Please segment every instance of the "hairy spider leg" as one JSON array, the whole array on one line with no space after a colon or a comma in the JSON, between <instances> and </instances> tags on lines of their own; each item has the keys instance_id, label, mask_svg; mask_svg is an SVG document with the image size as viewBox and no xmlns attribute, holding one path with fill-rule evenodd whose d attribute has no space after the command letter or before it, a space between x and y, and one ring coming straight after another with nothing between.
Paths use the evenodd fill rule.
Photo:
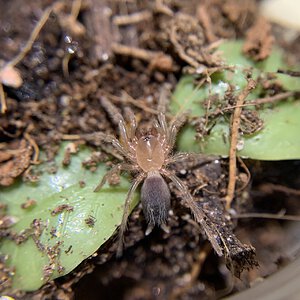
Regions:
<instances>
[{"instance_id":1,"label":"hairy spider leg","mask_svg":"<svg viewBox=\"0 0 300 300\"><path fill-rule=\"evenodd\" d=\"M126 163L119 163L109 170L103 177L101 181L94 190L94 192L98 192L103 186L113 175L117 174L119 175L121 171L131 171L137 168L137 166L133 166Z\"/></svg>"},{"instance_id":2,"label":"hairy spider leg","mask_svg":"<svg viewBox=\"0 0 300 300\"><path fill-rule=\"evenodd\" d=\"M169 130L168 129L169 133L167 143L169 146L169 152L172 150L176 141L176 137L180 128L181 128L186 121L187 117L187 112L183 112L175 117L170 125Z\"/></svg>"},{"instance_id":3,"label":"hairy spider leg","mask_svg":"<svg viewBox=\"0 0 300 300\"><path fill-rule=\"evenodd\" d=\"M199 164L204 164L218 159L218 157L216 156L208 156L203 154L197 153L190 153L184 152L180 152L171 156L166 159L166 165L171 164L177 162L183 161L187 159L192 159L195 161L201 163Z\"/></svg>"},{"instance_id":4,"label":"hairy spider leg","mask_svg":"<svg viewBox=\"0 0 300 300\"><path fill-rule=\"evenodd\" d=\"M155 128L160 136L160 137L165 138L166 141L165 135L167 134L163 131L163 129L159 123L157 119L156 118L153 122L153 124L154 128Z\"/></svg>"},{"instance_id":5,"label":"hairy spider leg","mask_svg":"<svg viewBox=\"0 0 300 300\"><path fill-rule=\"evenodd\" d=\"M116 121L117 119L119 129L120 137L121 140L126 148L130 147L129 146L129 139L125 124L125 121L123 117L119 112L115 117Z\"/></svg>"},{"instance_id":6,"label":"hairy spider leg","mask_svg":"<svg viewBox=\"0 0 300 300\"><path fill-rule=\"evenodd\" d=\"M137 124L136 119L134 114L130 108L126 107L125 110L127 117L128 115L128 119L130 126L128 132L129 130L129 134L128 135L131 141L135 141L136 139L136 134Z\"/></svg>"},{"instance_id":7,"label":"hairy spider leg","mask_svg":"<svg viewBox=\"0 0 300 300\"><path fill-rule=\"evenodd\" d=\"M132 156L131 160L135 161L134 160L133 155L135 152L134 146L131 142L131 141L130 137L131 133L128 134L128 132L126 128L125 121L121 114L117 114L115 117L118 121L119 130L120 134L121 142L128 151L128 152L132 153L127 156Z\"/></svg>"},{"instance_id":8,"label":"hairy spider leg","mask_svg":"<svg viewBox=\"0 0 300 300\"><path fill-rule=\"evenodd\" d=\"M120 226L118 236L119 234L118 242L117 253L117 257L120 257L122 254L124 240L123 242L124 233L126 229L128 217L130 213L130 208L132 201L133 195L136 189L146 176L146 174L145 173L141 173L136 177L134 178L131 186L130 187L126 197L123 213L122 221Z\"/></svg>"},{"instance_id":9,"label":"hairy spider leg","mask_svg":"<svg viewBox=\"0 0 300 300\"><path fill-rule=\"evenodd\" d=\"M159 99L158 100L157 111L161 112L165 114L166 113L166 109L168 101L170 98L170 85L168 84L164 84L160 91Z\"/></svg>"},{"instance_id":10,"label":"hairy spider leg","mask_svg":"<svg viewBox=\"0 0 300 300\"><path fill-rule=\"evenodd\" d=\"M96 133L81 135L82 138L89 139L97 140L100 142L99 145L102 143L106 143L110 144L124 157L131 161L133 161L135 162L134 156L126 150L121 144L114 136L105 134L102 132L96 132Z\"/></svg>"},{"instance_id":11,"label":"hairy spider leg","mask_svg":"<svg viewBox=\"0 0 300 300\"><path fill-rule=\"evenodd\" d=\"M165 116L165 114L161 112L158 115L158 121L164 135L165 135L166 139L168 139L169 133L169 132Z\"/></svg>"},{"instance_id":12,"label":"hairy spider leg","mask_svg":"<svg viewBox=\"0 0 300 300\"><path fill-rule=\"evenodd\" d=\"M177 162L183 161L189 158L191 155L190 153L182 152L178 153L177 153L171 156L166 159L166 165L171 164Z\"/></svg>"},{"instance_id":13,"label":"hairy spider leg","mask_svg":"<svg viewBox=\"0 0 300 300\"><path fill-rule=\"evenodd\" d=\"M174 183L178 190L182 193L182 197L185 202L186 206L190 209L195 219L201 226L212 245L214 249L220 257L221 255L222 257L223 253L221 248L219 245L216 240L215 234L209 226L206 221L208 218L203 210L199 207L190 193L188 189L182 181L174 174L167 170L161 170L160 172Z\"/></svg>"}]
</instances>

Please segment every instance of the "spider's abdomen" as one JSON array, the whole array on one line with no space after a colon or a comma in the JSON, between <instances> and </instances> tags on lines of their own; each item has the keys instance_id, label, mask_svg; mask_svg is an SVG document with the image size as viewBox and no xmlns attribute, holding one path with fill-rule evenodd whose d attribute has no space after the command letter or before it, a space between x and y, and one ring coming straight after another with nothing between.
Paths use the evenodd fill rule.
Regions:
<instances>
[{"instance_id":1,"label":"spider's abdomen","mask_svg":"<svg viewBox=\"0 0 300 300\"><path fill-rule=\"evenodd\" d=\"M143 137L139 139L136 148L136 158L139 165L145 172L148 172L154 170L159 170L162 166L164 162L165 158L165 157L162 145L158 137L152 135L148 135Z\"/></svg>"},{"instance_id":2,"label":"spider's abdomen","mask_svg":"<svg viewBox=\"0 0 300 300\"><path fill-rule=\"evenodd\" d=\"M150 225L160 225L165 224L168 214L170 207L170 192L167 184L160 174L157 172L149 172L147 177L143 184L141 191L141 200L144 214L147 221Z\"/></svg>"}]
</instances>

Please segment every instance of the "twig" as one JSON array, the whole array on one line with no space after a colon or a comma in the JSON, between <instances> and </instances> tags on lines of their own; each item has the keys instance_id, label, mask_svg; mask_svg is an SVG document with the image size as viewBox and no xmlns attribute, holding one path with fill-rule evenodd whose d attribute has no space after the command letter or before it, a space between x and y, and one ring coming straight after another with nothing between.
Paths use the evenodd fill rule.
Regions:
<instances>
[{"instance_id":1,"label":"twig","mask_svg":"<svg viewBox=\"0 0 300 300\"><path fill-rule=\"evenodd\" d=\"M300 71L285 70L279 69L278 68L277 73L281 74L285 74L293 77L300 77Z\"/></svg>"},{"instance_id":2,"label":"twig","mask_svg":"<svg viewBox=\"0 0 300 300\"><path fill-rule=\"evenodd\" d=\"M258 188L261 190L266 193L272 193L278 191L284 193L288 195L293 195L300 196L300 190L293 189L282 185L270 183L263 183L265 184L261 184Z\"/></svg>"},{"instance_id":3,"label":"twig","mask_svg":"<svg viewBox=\"0 0 300 300\"><path fill-rule=\"evenodd\" d=\"M229 177L228 181L227 194L225 198L226 204L226 208L229 209L234 196L235 191L236 177L236 156L238 137L238 132L240 125L240 118L242 110L241 106L244 102L246 98L249 94L251 90L255 88L256 82L252 79L248 79L248 83L244 90L239 94L237 101L237 106L234 111L232 118L231 132L231 136L229 156Z\"/></svg>"},{"instance_id":4,"label":"twig","mask_svg":"<svg viewBox=\"0 0 300 300\"><path fill-rule=\"evenodd\" d=\"M24 135L25 138L30 144L33 148L34 150L34 154L32 162L33 164L37 164L41 163L39 161L39 152L40 154L39 148L37 144L33 138L28 134L30 133L25 132Z\"/></svg>"},{"instance_id":5,"label":"twig","mask_svg":"<svg viewBox=\"0 0 300 300\"><path fill-rule=\"evenodd\" d=\"M154 7L156 12L164 14L172 17L174 14L172 10L166 5L163 2L163 0L155 0L155 7Z\"/></svg>"},{"instance_id":6,"label":"twig","mask_svg":"<svg viewBox=\"0 0 300 300\"><path fill-rule=\"evenodd\" d=\"M231 218L239 219L244 218L255 218L272 219L281 220L296 221L300 221L300 216L284 215L279 215L268 213L243 213L241 214L237 214L231 215Z\"/></svg>"},{"instance_id":7,"label":"twig","mask_svg":"<svg viewBox=\"0 0 300 300\"><path fill-rule=\"evenodd\" d=\"M63 134L61 137L62 140L70 140L74 141L82 139L82 137L80 135L76 134Z\"/></svg>"},{"instance_id":8,"label":"twig","mask_svg":"<svg viewBox=\"0 0 300 300\"><path fill-rule=\"evenodd\" d=\"M4 67L0 69L0 71L3 71L5 67L6 68L10 67L13 69L27 54L31 49L33 44L37 37L39 33L48 19L53 7L51 6L46 9L38 23L37 23L28 40L25 46L20 52L17 56L4 65ZM3 115L7 111L7 107L6 100L2 83L0 83L0 94L1 112ZM22 83L22 81L20 77L20 86Z\"/></svg>"},{"instance_id":9,"label":"twig","mask_svg":"<svg viewBox=\"0 0 300 300\"><path fill-rule=\"evenodd\" d=\"M147 106L142 103L140 103L140 101L135 99L126 92L127 91L122 90L122 93L125 94L126 98L114 95L109 93L102 90L100 91L99 92L99 96L100 98L103 94L112 100L112 101L122 103L129 103L134 105L134 106L139 108L147 112L157 115L158 113L158 111Z\"/></svg>"},{"instance_id":10,"label":"twig","mask_svg":"<svg viewBox=\"0 0 300 300\"><path fill-rule=\"evenodd\" d=\"M120 114L120 112L114 104L104 96L100 96L100 103L101 105L105 110L108 114L112 120L114 124L114 125L118 126L119 124L119 118L117 117L116 116Z\"/></svg>"},{"instance_id":11,"label":"twig","mask_svg":"<svg viewBox=\"0 0 300 300\"><path fill-rule=\"evenodd\" d=\"M152 15L149 10L145 10L138 12L128 15L118 15L113 17L113 23L118 26L122 26L134 24L144 21L147 21L152 19Z\"/></svg>"},{"instance_id":12,"label":"twig","mask_svg":"<svg viewBox=\"0 0 300 300\"><path fill-rule=\"evenodd\" d=\"M210 14L207 11L207 9L206 4L203 3L198 5L196 14L198 19L201 23L204 29L204 31L205 35L209 42L210 43L211 43L217 40L217 38L212 29L213 28L212 23L210 18Z\"/></svg>"},{"instance_id":13,"label":"twig","mask_svg":"<svg viewBox=\"0 0 300 300\"><path fill-rule=\"evenodd\" d=\"M1 125L0 127L0 132L4 133L5 135L11 138L15 138L20 136L21 131L18 131L14 134L7 132Z\"/></svg>"},{"instance_id":14,"label":"twig","mask_svg":"<svg viewBox=\"0 0 300 300\"><path fill-rule=\"evenodd\" d=\"M164 53L160 51L155 51L147 50L135 47L132 47L124 45L117 43L112 44L112 49L114 53L120 55L127 56L139 59L149 63L151 68L154 69L158 69L164 71L174 71L175 67L175 65L171 56Z\"/></svg>"},{"instance_id":15,"label":"twig","mask_svg":"<svg viewBox=\"0 0 300 300\"><path fill-rule=\"evenodd\" d=\"M135 99L124 90L122 90L122 92L126 98L125 99L126 102L130 103L139 108L142 109L142 110L150 113L156 115L160 112L159 111L155 109L153 109L142 103L143 102Z\"/></svg>"},{"instance_id":16,"label":"twig","mask_svg":"<svg viewBox=\"0 0 300 300\"><path fill-rule=\"evenodd\" d=\"M108 0L90 0L89 3L90 5L83 16L83 20L86 28L93 41L89 51L89 55L90 61L93 65L98 65L98 62L104 63L111 58L112 54L112 44L117 38L117 32L113 29L111 17L113 12L108 8Z\"/></svg>"},{"instance_id":17,"label":"twig","mask_svg":"<svg viewBox=\"0 0 300 300\"><path fill-rule=\"evenodd\" d=\"M1 113L4 114L5 114L6 110L7 112L7 107L6 100L3 87L2 83L0 83L0 97L1 109Z\"/></svg>"},{"instance_id":18,"label":"twig","mask_svg":"<svg viewBox=\"0 0 300 300\"><path fill-rule=\"evenodd\" d=\"M271 96L262 98L258 98L254 100L248 102L239 106L240 107L255 106L264 104L277 102L288 98L289 97L295 96L297 93L298 92L294 92L290 91L291 92L285 92ZM226 107L221 111L223 112L229 110L231 110L237 107L238 107L238 105L234 105L236 106L230 106Z\"/></svg>"},{"instance_id":19,"label":"twig","mask_svg":"<svg viewBox=\"0 0 300 300\"><path fill-rule=\"evenodd\" d=\"M72 3L71 12L71 16L72 16L74 20L76 20L78 16L81 9L82 1L83 0L74 0Z\"/></svg>"},{"instance_id":20,"label":"twig","mask_svg":"<svg viewBox=\"0 0 300 300\"><path fill-rule=\"evenodd\" d=\"M28 40L25 46L17 56L6 64L12 66L14 66L18 64L27 54L31 49L33 44L41 30L47 21L51 12L52 12L53 8L53 6L49 6L44 12L41 18L38 23L37 23Z\"/></svg>"}]
</instances>

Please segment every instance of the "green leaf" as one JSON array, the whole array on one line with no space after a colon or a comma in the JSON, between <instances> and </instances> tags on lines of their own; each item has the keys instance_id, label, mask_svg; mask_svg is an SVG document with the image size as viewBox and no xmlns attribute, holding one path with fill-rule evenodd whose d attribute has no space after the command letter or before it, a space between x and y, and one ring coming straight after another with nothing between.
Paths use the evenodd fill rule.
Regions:
<instances>
[{"instance_id":1,"label":"green leaf","mask_svg":"<svg viewBox=\"0 0 300 300\"><path fill-rule=\"evenodd\" d=\"M34 219L41 220L44 228L36 244L31 236L24 242L18 245L13 241L6 239L1 244L1 253L8 256L8 265L15 268L15 274L13 280L13 288L27 291L36 290L45 282L47 275L52 279L66 274L71 271L85 259L94 253L114 232L121 221L124 201L130 184L127 179L121 177L121 184L113 187L105 185L102 190L96 193L92 191L97 185L106 171L106 167L102 164L98 167L96 172L92 172L82 167L82 161L90 157L91 151L86 148L80 150L78 154L72 156L71 164L67 167L61 167L64 150L62 146L56 160L58 169L55 175L44 171L48 168L50 169L54 167L44 164L38 168L44 170L38 183L18 183L8 188L0 189L1 201L9 206L7 214L16 218L17 222L11 229L18 233L29 228ZM21 205L28 199L33 199L38 203L33 207L22 210ZM61 205L68 205L72 207L72 211L64 210L54 216L51 212ZM80 187L79 181L84 181L86 186ZM134 201L137 202L137 196Z\"/></svg>"},{"instance_id":2,"label":"green leaf","mask_svg":"<svg viewBox=\"0 0 300 300\"><path fill-rule=\"evenodd\" d=\"M258 75L265 76L266 72L275 72L278 68L287 69L282 60L282 53L279 49L275 49L270 57L263 62L259 63L254 63L249 59L242 55L242 42L240 41L222 43L220 49L223 53L224 57L228 64L235 67L234 71L225 71L212 75L212 84L197 88L194 83L195 78L192 76L183 76L177 86L172 98L171 105L171 112L174 114L184 110L190 110L192 116L197 117L204 116L203 102L210 95L218 95L221 102L227 88L230 84L235 86L235 92L237 93L243 89L246 83L245 74L246 69L253 68L253 77L257 78ZM278 104L273 107L267 106L259 110L259 116L264 121L264 125L263 129L252 135L248 135L240 136L239 142L242 148L238 153L239 156L255 159L268 160L300 159L300 137L299 133L300 123L300 101L291 101L287 100ZM227 156L229 152L229 121L224 117L220 117L208 136L202 141L195 141L195 130L190 126L184 127L178 141L178 148L182 151L191 151L202 152L208 154ZM280 82L287 90L294 91L300 88L300 79L280 74L276 74L276 80ZM247 97L247 101L257 98L263 87L259 86Z\"/></svg>"}]
</instances>

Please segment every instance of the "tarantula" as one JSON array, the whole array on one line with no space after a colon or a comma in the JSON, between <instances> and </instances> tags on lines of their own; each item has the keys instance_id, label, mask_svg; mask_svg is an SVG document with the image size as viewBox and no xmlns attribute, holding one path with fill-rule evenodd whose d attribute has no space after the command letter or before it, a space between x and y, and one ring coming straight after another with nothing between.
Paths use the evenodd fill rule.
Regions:
<instances>
[{"instance_id":1,"label":"tarantula","mask_svg":"<svg viewBox=\"0 0 300 300\"><path fill-rule=\"evenodd\" d=\"M165 225L170 207L170 191L164 177L170 179L180 191L186 206L190 208L196 221L202 226L217 253L221 256L222 252L220 247L213 237L213 233L206 221L206 216L202 209L197 205L185 184L175 175L168 169L168 165L177 161L187 158L190 154L186 153L178 153L172 156L172 151L175 143L178 130L184 124L187 114L183 114L173 120L174 121L168 127L164 113L159 113L156 121L154 122L152 130L143 135L139 136L136 134L137 128L137 123L134 115L131 113L129 117L130 121L130 129L126 128L124 119L120 113L114 114L114 119L118 124L120 137L120 141L113 136L103 135L103 139L108 142L124 157L124 161L116 165L109 171L108 171L94 191L99 190L111 176L122 171L131 172L138 175L134 177L126 198L122 220L119 231L119 241L117 255L121 256L123 245L123 237L130 211L130 206L134 192L142 181L144 181L141 190L141 201L145 217L148 223L146 234L150 233L155 225L159 226L166 231Z\"/></svg>"}]
</instances>

